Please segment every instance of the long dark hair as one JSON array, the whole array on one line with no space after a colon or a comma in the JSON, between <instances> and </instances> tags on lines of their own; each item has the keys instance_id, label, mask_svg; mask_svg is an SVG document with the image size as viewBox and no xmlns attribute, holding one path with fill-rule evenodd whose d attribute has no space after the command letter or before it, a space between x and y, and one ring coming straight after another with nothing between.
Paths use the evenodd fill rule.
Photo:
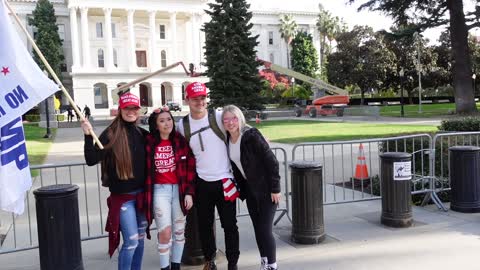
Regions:
<instances>
[{"instance_id":1,"label":"long dark hair","mask_svg":"<svg viewBox=\"0 0 480 270\"><path fill-rule=\"evenodd\" d=\"M133 172L131 154L129 145L130 145L126 128L126 123L123 119L121 115L123 109L119 109L117 115L112 122L107 128L107 136L109 140L109 144L105 145L105 150L112 152L112 162L109 166L114 165L119 179L123 180L127 180L134 177ZM107 161L105 159L105 164L101 165L108 165Z\"/></svg>"},{"instance_id":2,"label":"long dark hair","mask_svg":"<svg viewBox=\"0 0 480 270\"><path fill-rule=\"evenodd\" d=\"M171 118L173 123L173 127L171 132L170 132L168 140L169 140L172 146L173 151L175 152L175 145L174 140L176 133L175 125L175 121L174 118L169 109L165 108L160 108L155 110L150 114L150 115L148 119L149 130L150 134L154 137L154 145L151 146L153 147L157 145L161 142L161 140L160 133L157 127L157 120L158 116L162 113L168 113Z\"/></svg>"}]
</instances>

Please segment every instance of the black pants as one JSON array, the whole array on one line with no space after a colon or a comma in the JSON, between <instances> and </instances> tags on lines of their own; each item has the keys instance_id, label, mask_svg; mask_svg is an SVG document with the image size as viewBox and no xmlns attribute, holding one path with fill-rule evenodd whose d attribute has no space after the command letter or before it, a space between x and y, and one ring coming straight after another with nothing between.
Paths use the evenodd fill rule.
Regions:
<instances>
[{"instance_id":1,"label":"black pants","mask_svg":"<svg viewBox=\"0 0 480 270\"><path fill-rule=\"evenodd\" d=\"M253 224L257 244L261 257L268 257L268 263L271 264L276 262L276 248L275 239L273 235L273 221L278 205L272 202L270 194L259 194L255 195L246 187L246 201L249 214Z\"/></svg>"},{"instance_id":2,"label":"black pants","mask_svg":"<svg viewBox=\"0 0 480 270\"><path fill-rule=\"evenodd\" d=\"M201 243L204 256L206 260L211 260L215 257L216 249L215 233L213 229L213 225L215 221L214 211L216 206L220 219L225 236L226 256L229 264L236 265L240 254L239 247L239 236L236 217L236 203L234 202L225 201L223 193L223 188L222 181L220 180L212 182L208 182L199 178L197 179L195 201L197 207L199 220L198 223Z\"/></svg>"}]
</instances>

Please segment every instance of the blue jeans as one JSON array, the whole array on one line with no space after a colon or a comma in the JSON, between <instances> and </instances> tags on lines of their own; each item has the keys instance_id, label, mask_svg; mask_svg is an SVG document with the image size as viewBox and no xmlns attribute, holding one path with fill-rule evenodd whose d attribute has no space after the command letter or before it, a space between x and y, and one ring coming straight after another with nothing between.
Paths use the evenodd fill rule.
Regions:
<instances>
[{"instance_id":1,"label":"blue jeans","mask_svg":"<svg viewBox=\"0 0 480 270\"><path fill-rule=\"evenodd\" d=\"M169 260L171 246L171 261L175 263L180 263L182 257L185 241L184 233L186 218L183 213L180 206L178 185L166 184L154 184L153 202L154 216L158 232L158 249L160 260L160 267L164 268L170 265Z\"/></svg>"},{"instance_id":2,"label":"blue jeans","mask_svg":"<svg viewBox=\"0 0 480 270\"><path fill-rule=\"evenodd\" d=\"M146 232L147 222L144 214L137 212L135 199L123 204L120 211L120 229L123 240L122 246L119 252L118 263L118 270L140 270L141 268L144 249L144 240Z\"/></svg>"}]
</instances>

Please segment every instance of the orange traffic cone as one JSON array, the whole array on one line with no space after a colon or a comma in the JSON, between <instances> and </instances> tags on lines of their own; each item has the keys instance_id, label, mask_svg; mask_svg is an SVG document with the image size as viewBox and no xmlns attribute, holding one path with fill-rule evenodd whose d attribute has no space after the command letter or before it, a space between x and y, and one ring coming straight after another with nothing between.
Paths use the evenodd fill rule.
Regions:
<instances>
[{"instance_id":1,"label":"orange traffic cone","mask_svg":"<svg viewBox=\"0 0 480 270\"><path fill-rule=\"evenodd\" d=\"M365 155L363 145L364 144L360 143L359 148L359 153L357 158L357 162L354 175L353 178L355 185L355 186L359 186L363 184L364 186L368 184L370 179L368 173L368 168L367 168Z\"/></svg>"},{"instance_id":2,"label":"orange traffic cone","mask_svg":"<svg viewBox=\"0 0 480 270\"><path fill-rule=\"evenodd\" d=\"M260 124L261 122L260 117L259 119L259 114L256 114L256 124Z\"/></svg>"}]
</instances>

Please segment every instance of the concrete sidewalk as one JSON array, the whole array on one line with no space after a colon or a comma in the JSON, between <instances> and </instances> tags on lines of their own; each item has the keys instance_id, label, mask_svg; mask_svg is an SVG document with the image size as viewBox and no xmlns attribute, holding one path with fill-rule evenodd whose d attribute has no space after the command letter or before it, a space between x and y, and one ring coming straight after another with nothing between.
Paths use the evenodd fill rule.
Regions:
<instances>
[{"instance_id":1,"label":"concrete sidewalk","mask_svg":"<svg viewBox=\"0 0 480 270\"><path fill-rule=\"evenodd\" d=\"M329 269L343 270L382 269L479 269L477 255L480 248L480 225L480 214L462 214L451 211L442 213L438 209L414 207L414 227L402 229L389 228L380 224L381 201L364 202L325 206L325 230L328 236L323 243L316 245L300 245L290 242L291 223L284 217L274 230L277 243L277 254L279 269L295 270L300 269L306 270ZM116 269L116 255L110 260L107 254L107 238L82 242L84 269ZM253 270L259 268L259 257L254 238L252 226L248 217L240 217L238 221L241 238L241 254L238 269ZM0 255L0 262L3 270L30 270L39 269L38 249L16 253ZM147 239L143 264L143 269L159 269L155 242ZM219 254L218 269L226 269L226 261L222 255L224 249L222 231L217 223L217 231ZM182 269L202 269L201 266L186 266Z\"/></svg>"}]
</instances>

